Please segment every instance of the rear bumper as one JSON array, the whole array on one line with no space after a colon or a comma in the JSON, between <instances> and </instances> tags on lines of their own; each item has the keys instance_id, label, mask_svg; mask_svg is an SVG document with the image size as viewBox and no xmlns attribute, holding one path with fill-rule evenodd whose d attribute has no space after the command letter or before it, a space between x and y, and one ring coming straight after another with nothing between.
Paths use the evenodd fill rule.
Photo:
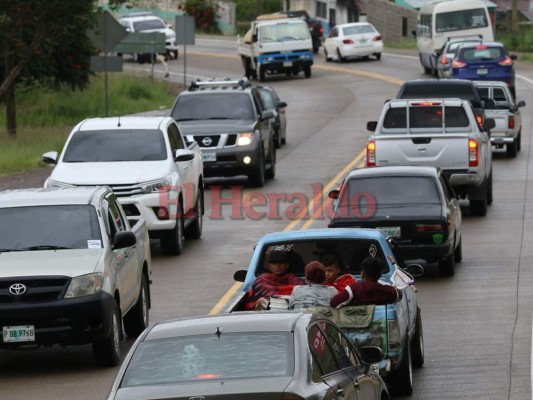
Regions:
<instances>
[{"instance_id":1,"label":"rear bumper","mask_svg":"<svg viewBox=\"0 0 533 400\"><path fill-rule=\"evenodd\" d=\"M416 244L408 242L396 241L397 249L399 255L406 260L413 259L436 260L449 256L453 251L453 246L451 242L447 242L440 244Z\"/></svg>"},{"instance_id":2,"label":"rear bumper","mask_svg":"<svg viewBox=\"0 0 533 400\"><path fill-rule=\"evenodd\" d=\"M450 184L455 187L460 186L470 186L479 187L483 182L483 177L478 173L474 171L462 170L443 170L444 174L448 177Z\"/></svg>"}]
</instances>

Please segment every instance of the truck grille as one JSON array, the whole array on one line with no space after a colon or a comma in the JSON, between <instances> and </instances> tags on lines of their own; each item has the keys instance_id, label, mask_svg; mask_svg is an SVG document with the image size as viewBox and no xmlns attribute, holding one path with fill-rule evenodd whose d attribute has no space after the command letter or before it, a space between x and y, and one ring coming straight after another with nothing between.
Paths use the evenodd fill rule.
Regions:
<instances>
[{"instance_id":1,"label":"truck grille","mask_svg":"<svg viewBox=\"0 0 533 400\"><path fill-rule=\"evenodd\" d=\"M103 183L98 186L107 186L111 188L117 197L128 197L136 195L140 195L144 193L140 185L138 184L107 184ZM78 185L81 186L87 186L85 185Z\"/></svg>"},{"instance_id":2,"label":"truck grille","mask_svg":"<svg viewBox=\"0 0 533 400\"><path fill-rule=\"evenodd\" d=\"M237 134L215 134L213 135L196 135L192 136L192 139L197 142L200 148L219 148L232 146L236 145L237 138ZM191 136L189 136L187 141L191 141Z\"/></svg>"},{"instance_id":3,"label":"truck grille","mask_svg":"<svg viewBox=\"0 0 533 400\"><path fill-rule=\"evenodd\" d=\"M0 304L19 303L32 303L52 301L62 299L67 289L70 282L70 277L56 276L54 277L28 277L0 279ZM17 295L9 292L11 287L14 293L14 284L22 294ZM26 289L22 290L21 285Z\"/></svg>"}]
</instances>

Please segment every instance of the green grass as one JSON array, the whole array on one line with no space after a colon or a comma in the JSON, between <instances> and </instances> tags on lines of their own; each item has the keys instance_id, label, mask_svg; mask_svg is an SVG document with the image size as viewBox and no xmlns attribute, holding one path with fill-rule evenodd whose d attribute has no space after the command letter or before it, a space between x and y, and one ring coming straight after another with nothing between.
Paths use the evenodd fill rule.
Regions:
<instances>
[{"instance_id":1,"label":"green grass","mask_svg":"<svg viewBox=\"0 0 533 400\"><path fill-rule=\"evenodd\" d=\"M417 47L416 40L412 39L404 39L397 43L387 43L386 42L385 47L399 49L417 49Z\"/></svg>"},{"instance_id":2,"label":"green grass","mask_svg":"<svg viewBox=\"0 0 533 400\"><path fill-rule=\"evenodd\" d=\"M41 160L42 153L53 150L60 151L72 127L85 118L104 116L104 76L97 76L92 79L88 88L83 91L72 91L66 88L55 91L37 87L26 89L17 87L17 135L13 139L7 134L5 105L0 103L0 176L45 166ZM110 74L108 80L108 116L124 115L171 107L176 95L176 88L167 82L153 81L147 76L135 77L119 74Z\"/></svg>"}]
</instances>

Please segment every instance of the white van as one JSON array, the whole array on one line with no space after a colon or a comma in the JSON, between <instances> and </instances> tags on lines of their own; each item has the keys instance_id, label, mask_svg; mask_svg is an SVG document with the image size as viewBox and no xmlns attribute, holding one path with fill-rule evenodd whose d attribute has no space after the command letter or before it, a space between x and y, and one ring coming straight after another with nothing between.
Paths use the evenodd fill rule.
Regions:
<instances>
[{"instance_id":1,"label":"white van","mask_svg":"<svg viewBox=\"0 0 533 400\"><path fill-rule=\"evenodd\" d=\"M418 14L416 35L420 61L426 73L430 73L436 76L438 52L449 38L480 38L487 41L494 41L493 28L487 7L482 0L435 0L427 3L421 7Z\"/></svg>"}]
</instances>

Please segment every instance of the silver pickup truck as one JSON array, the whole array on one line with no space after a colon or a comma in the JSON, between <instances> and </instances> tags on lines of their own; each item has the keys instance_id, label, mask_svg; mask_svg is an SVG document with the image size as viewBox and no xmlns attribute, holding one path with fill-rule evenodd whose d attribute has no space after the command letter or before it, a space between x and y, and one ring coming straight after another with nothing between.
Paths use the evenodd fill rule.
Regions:
<instances>
[{"instance_id":1,"label":"silver pickup truck","mask_svg":"<svg viewBox=\"0 0 533 400\"><path fill-rule=\"evenodd\" d=\"M516 157L517 153L521 150L521 131L522 125L520 108L526 105L525 101L520 101L516 102L508 86L505 82L497 81L473 81L481 97L485 103L485 118L492 118L495 122L495 127L491 130L490 143L497 148L503 148L505 145L507 156L512 157Z\"/></svg>"},{"instance_id":2,"label":"silver pickup truck","mask_svg":"<svg viewBox=\"0 0 533 400\"><path fill-rule=\"evenodd\" d=\"M92 344L97 364L104 366L116 366L121 360L122 326L129 337L137 337L149 323L151 258L150 246L146 224L141 219L131 228L120 204L109 187L92 187L88 188L43 188L0 192L0 225L9 229L0 229L0 326L1 332L0 349L25 349L58 344L62 346Z\"/></svg>"},{"instance_id":3,"label":"silver pickup truck","mask_svg":"<svg viewBox=\"0 0 533 400\"><path fill-rule=\"evenodd\" d=\"M480 130L469 102L464 99L395 99L385 103L379 121L369 121L366 128L372 132L367 144L366 162L368 167L407 165L441 167L459 196L469 199L470 211L472 215L486 215L488 205L492 203L492 153L488 131L494 127L494 120L485 119L483 129Z\"/></svg>"}]
</instances>

